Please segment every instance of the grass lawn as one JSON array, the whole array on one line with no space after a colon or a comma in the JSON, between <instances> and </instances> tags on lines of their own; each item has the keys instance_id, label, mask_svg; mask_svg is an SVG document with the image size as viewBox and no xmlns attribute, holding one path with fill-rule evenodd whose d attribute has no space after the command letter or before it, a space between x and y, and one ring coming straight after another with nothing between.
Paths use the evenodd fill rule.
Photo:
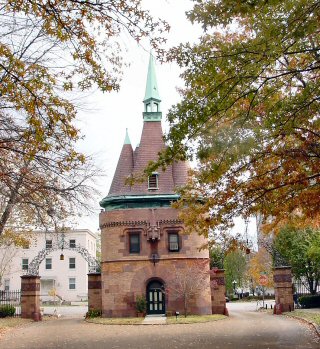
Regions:
<instances>
[{"instance_id":1,"label":"grass lawn","mask_svg":"<svg viewBox=\"0 0 320 349\"><path fill-rule=\"evenodd\" d=\"M141 324L144 319L143 317L129 318L102 318L99 317L95 318L90 318L86 319L87 322L99 324L110 325L128 325Z\"/></svg>"},{"instance_id":2,"label":"grass lawn","mask_svg":"<svg viewBox=\"0 0 320 349\"><path fill-rule=\"evenodd\" d=\"M5 318L0 318L0 334L4 332L10 328L17 327L23 325L27 323L33 322L33 320L29 319L22 319L18 317L7 317Z\"/></svg>"},{"instance_id":3,"label":"grass lawn","mask_svg":"<svg viewBox=\"0 0 320 349\"><path fill-rule=\"evenodd\" d=\"M183 316L179 316L177 320L175 316L171 316L166 319L167 324L186 324L199 323L215 321L220 320L227 318L226 316L222 315L206 315L200 316L194 315L190 315L186 318ZM144 319L143 317L129 318L102 318L99 317L95 318L90 318L85 320L88 322L97 324L112 325L134 325L141 324Z\"/></svg>"},{"instance_id":4,"label":"grass lawn","mask_svg":"<svg viewBox=\"0 0 320 349\"><path fill-rule=\"evenodd\" d=\"M303 310L297 309L299 310L295 310L292 312L284 313L285 315L290 316L299 317L317 324L319 327L320 325L320 312L305 311Z\"/></svg>"},{"instance_id":5,"label":"grass lawn","mask_svg":"<svg viewBox=\"0 0 320 349\"><path fill-rule=\"evenodd\" d=\"M226 319L227 317L223 315L215 314L213 315L201 315L203 316L197 315L190 315L186 317L182 315L178 316L177 321L175 316L167 317L167 324L186 324L199 323L208 322Z\"/></svg>"}]
</instances>

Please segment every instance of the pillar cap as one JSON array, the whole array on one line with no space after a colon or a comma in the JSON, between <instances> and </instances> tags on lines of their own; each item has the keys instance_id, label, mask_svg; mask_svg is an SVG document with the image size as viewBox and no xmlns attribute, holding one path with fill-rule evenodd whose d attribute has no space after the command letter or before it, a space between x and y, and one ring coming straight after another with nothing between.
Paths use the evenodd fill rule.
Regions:
<instances>
[{"instance_id":1,"label":"pillar cap","mask_svg":"<svg viewBox=\"0 0 320 349\"><path fill-rule=\"evenodd\" d=\"M275 267L274 270L278 270L281 269L279 270L284 269L291 269L291 266L277 266L279 267Z\"/></svg>"},{"instance_id":2,"label":"pillar cap","mask_svg":"<svg viewBox=\"0 0 320 349\"><path fill-rule=\"evenodd\" d=\"M33 279L31 278L39 279L42 277L38 275L22 275L21 278L24 279Z\"/></svg>"}]
</instances>

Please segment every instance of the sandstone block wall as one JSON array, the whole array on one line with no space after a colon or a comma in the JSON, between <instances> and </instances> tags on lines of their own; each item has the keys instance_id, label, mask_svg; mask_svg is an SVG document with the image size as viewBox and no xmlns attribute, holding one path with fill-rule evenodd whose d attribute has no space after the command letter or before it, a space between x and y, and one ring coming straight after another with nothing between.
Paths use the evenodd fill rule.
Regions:
<instances>
[{"instance_id":1,"label":"sandstone block wall","mask_svg":"<svg viewBox=\"0 0 320 349\"><path fill-rule=\"evenodd\" d=\"M292 280L291 267L278 267L274 269L274 283L275 295L276 309L283 311L281 312L293 311L294 309L293 293Z\"/></svg>"},{"instance_id":2,"label":"sandstone block wall","mask_svg":"<svg viewBox=\"0 0 320 349\"><path fill-rule=\"evenodd\" d=\"M89 274L88 275L88 310L102 310L102 295L101 291L102 287L101 277L101 273L91 273Z\"/></svg>"},{"instance_id":3,"label":"sandstone block wall","mask_svg":"<svg viewBox=\"0 0 320 349\"><path fill-rule=\"evenodd\" d=\"M171 208L164 208L154 208L126 209L101 212L100 219L102 254L102 303L103 317L115 317L136 316L135 301L137 295L146 296L147 285L152 280L160 280L165 286L166 312L172 312L179 311L183 314L183 300L176 295L173 291L174 268L186 271L192 265L196 268L200 260L205 264L204 269L207 273L201 292L196 296L190 296L188 312L195 314L212 314L209 266L209 253L207 249L198 250L207 242L203 236L184 234L184 225L178 218L178 210ZM140 253L129 253L129 236L130 232L140 233ZM180 252L170 252L168 237L171 231L179 232ZM152 242L148 239L148 230L154 226L159 232L159 240Z\"/></svg>"},{"instance_id":4,"label":"sandstone block wall","mask_svg":"<svg viewBox=\"0 0 320 349\"><path fill-rule=\"evenodd\" d=\"M212 269L210 272L210 280L211 292L212 310L212 314L220 314L227 315L226 304L225 293L226 295L225 279L224 270L220 269Z\"/></svg>"},{"instance_id":5,"label":"sandstone block wall","mask_svg":"<svg viewBox=\"0 0 320 349\"><path fill-rule=\"evenodd\" d=\"M41 320L40 307L40 276L21 276L21 318L29 318L33 319L37 321Z\"/></svg>"},{"instance_id":6,"label":"sandstone block wall","mask_svg":"<svg viewBox=\"0 0 320 349\"><path fill-rule=\"evenodd\" d=\"M136 316L135 300L138 295L146 296L147 285L152 280L160 280L164 285L166 312L170 314L179 311L182 315L184 308L183 299L174 291L173 282L175 274L173 266L177 269L182 269L188 266L196 265L199 261L187 259L177 259L175 260L161 260L154 264L148 260L113 262L103 263L102 268L102 279L104 287L102 291L102 302L103 316L108 317L125 317ZM189 301L188 312L194 314L211 314L211 299L210 284L209 267L207 276L204 280L202 290L196 295L190 297ZM205 265L209 266L209 262L205 261Z\"/></svg>"}]
</instances>

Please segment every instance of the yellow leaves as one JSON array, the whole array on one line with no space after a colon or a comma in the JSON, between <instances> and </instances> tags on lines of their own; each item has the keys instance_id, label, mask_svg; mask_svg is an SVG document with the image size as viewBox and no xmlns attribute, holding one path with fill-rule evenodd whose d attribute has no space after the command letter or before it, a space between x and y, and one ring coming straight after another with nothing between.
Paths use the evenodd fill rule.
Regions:
<instances>
[{"instance_id":1,"label":"yellow leaves","mask_svg":"<svg viewBox=\"0 0 320 349\"><path fill-rule=\"evenodd\" d=\"M268 282L267 287L272 287L273 285L273 278L272 259L268 252L263 248L259 248L259 251L255 253L253 257L250 259L248 272L254 284L255 285L259 285L259 281L260 275L265 273L268 277Z\"/></svg>"},{"instance_id":2,"label":"yellow leaves","mask_svg":"<svg viewBox=\"0 0 320 349\"><path fill-rule=\"evenodd\" d=\"M0 239L0 246L9 246L14 245L18 247L27 248L29 245L32 239L32 234L30 231L18 232L11 229L7 229L1 234Z\"/></svg>"}]
</instances>

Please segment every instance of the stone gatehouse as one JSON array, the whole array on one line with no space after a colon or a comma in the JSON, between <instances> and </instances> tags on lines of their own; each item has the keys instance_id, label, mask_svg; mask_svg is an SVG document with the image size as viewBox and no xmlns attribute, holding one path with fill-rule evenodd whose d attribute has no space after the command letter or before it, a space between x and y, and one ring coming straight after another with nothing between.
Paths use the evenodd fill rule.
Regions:
<instances>
[{"instance_id":1,"label":"stone gatehouse","mask_svg":"<svg viewBox=\"0 0 320 349\"><path fill-rule=\"evenodd\" d=\"M184 224L178 219L178 210L171 208L171 203L179 198L175 188L186 183L188 167L186 162L176 162L164 172L160 170L152 174L146 182L130 185L124 181L133 175L141 172L151 160L155 160L159 151L165 147L161 124L162 115L160 106L161 100L158 91L153 58L150 54L145 97L144 96L143 127L140 145L133 149L127 132L109 193L100 203L103 209L100 215L100 223L102 244L101 293L102 312L104 317L115 317L136 316L135 302L137 296L147 297L147 314L163 314L167 312L182 311L183 307L182 299L169 292L174 281L173 266L179 270L183 270L201 261L203 268L208 271L201 290L197 295L188 300L190 312L194 314L212 314L212 303L209 268L209 254L207 250L197 250L205 242L203 237L196 234L184 235Z\"/></svg>"}]
</instances>

